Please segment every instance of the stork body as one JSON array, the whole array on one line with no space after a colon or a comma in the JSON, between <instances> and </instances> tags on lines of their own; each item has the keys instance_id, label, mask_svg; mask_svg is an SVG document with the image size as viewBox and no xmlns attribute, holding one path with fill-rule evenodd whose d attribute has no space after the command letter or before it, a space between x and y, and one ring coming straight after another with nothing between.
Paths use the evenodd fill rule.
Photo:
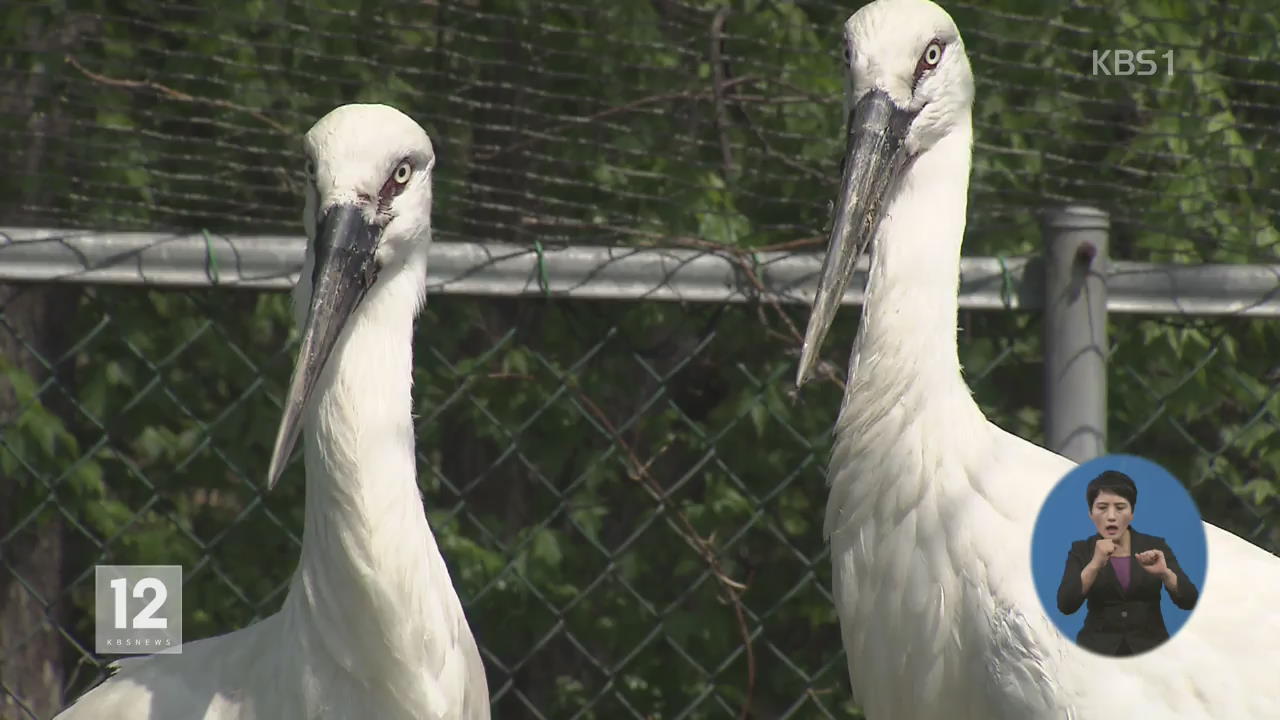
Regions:
<instances>
[{"instance_id":1,"label":"stork body","mask_svg":"<svg viewBox=\"0 0 1280 720\"><path fill-rule=\"evenodd\" d=\"M428 137L414 121L388 106L342 106L320 120L306 136L311 179L304 222L310 242L294 311L306 328L270 475L273 484L292 445L293 427L302 420L307 484L303 553L280 612L242 630L183 645L182 652L121 661L118 672L58 716L61 720L280 720L305 719L488 720L490 702L481 658L424 513L417 483L411 408L412 336L414 320L424 298L434 155Z\"/></svg>"},{"instance_id":2,"label":"stork body","mask_svg":"<svg viewBox=\"0 0 1280 720\"><path fill-rule=\"evenodd\" d=\"M850 147L832 240L802 355L799 383L804 381L865 243L875 245L829 472L830 491L824 524L832 554L834 595L855 698L871 720L1090 720L1107 717L1263 720L1280 716L1280 558L1207 523L1208 571L1198 605L1178 634L1156 650L1131 658L1106 658L1080 648L1056 629L1034 591L1030 549L1034 521L1048 493L1075 463L998 428L984 417L962 377L956 341L959 271L971 154L972 77L959 34L947 13L926 0L879 0L854 14L845 26L850 51Z\"/></svg>"}]
</instances>

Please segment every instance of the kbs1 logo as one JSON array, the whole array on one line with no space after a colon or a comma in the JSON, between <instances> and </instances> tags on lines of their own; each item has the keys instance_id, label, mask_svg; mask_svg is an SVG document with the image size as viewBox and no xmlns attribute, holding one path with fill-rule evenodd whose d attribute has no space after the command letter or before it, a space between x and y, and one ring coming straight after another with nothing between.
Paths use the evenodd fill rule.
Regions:
<instances>
[{"instance_id":1,"label":"kbs1 logo","mask_svg":"<svg viewBox=\"0 0 1280 720\"><path fill-rule=\"evenodd\" d=\"M1092 73L1095 77L1099 75L1114 76L1149 76L1156 75L1163 69L1167 75L1173 75L1173 51L1169 50L1162 53L1152 49L1132 50L1118 49L1096 50L1092 50Z\"/></svg>"}]
</instances>

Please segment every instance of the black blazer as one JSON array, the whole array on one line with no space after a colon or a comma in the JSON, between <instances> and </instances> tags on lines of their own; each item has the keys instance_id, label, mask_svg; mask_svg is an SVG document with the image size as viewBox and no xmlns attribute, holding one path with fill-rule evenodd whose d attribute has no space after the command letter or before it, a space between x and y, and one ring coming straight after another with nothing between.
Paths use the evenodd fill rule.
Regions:
<instances>
[{"instance_id":1,"label":"black blazer","mask_svg":"<svg viewBox=\"0 0 1280 720\"><path fill-rule=\"evenodd\" d=\"M1147 572L1134 558L1136 554L1154 549L1163 551L1167 567L1177 576L1177 593L1169 593L1176 607L1188 610L1194 608L1198 598L1198 590L1178 564L1173 552L1163 538L1140 533L1130 525L1131 541L1130 568L1130 585L1126 593L1109 561L1100 569L1087 596L1082 595L1080 573L1092 558L1095 544L1102 537L1098 534L1073 543L1067 555L1065 570L1058 590L1057 607L1065 614L1073 614L1088 599L1088 609L1084 624L1077 637L1077 644L1101 654L1116 655L1123 639L1135 654L1152 649L1169 638L1160 607L1161 579Z\"/></svg>"}]
</instances>

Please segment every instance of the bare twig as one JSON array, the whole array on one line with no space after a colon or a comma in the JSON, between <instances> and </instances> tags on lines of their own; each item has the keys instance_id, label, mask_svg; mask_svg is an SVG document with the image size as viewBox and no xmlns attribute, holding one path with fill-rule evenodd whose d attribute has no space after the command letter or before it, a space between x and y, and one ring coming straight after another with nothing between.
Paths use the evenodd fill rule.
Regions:
<instances>
[{"instance_id":1,"label":"bare twig","mask_svg":"<svg viewBox=\"0 0 1280 720\"><path fill-rule=\"evenodd\" d=\"M815 179L824 180L828 177L820 171L797 162L786 155L775 150L765 134L758 128L745 107L739 105L739 111L746 122L746 126L759 142L764 149L766 155ZM735 95L736 100L741 101L746 99L742 96Z\"/></svg>"},{"instance_id":2,"label":"bare twig","mask_svg":"<svg viewBox=\"0 0 1280 720\"><path fill-rule=\"evenodd\" d=\"M769 251L791 250L822 245L826 240L818 235L750 249L733 247L691 236L674 236L652 231L600 223L586 223L556 218L534 217L530 216L522 219L523 224L612 232L641 239L636 244L645 247L672 246L703 250L730 255L766 305L774 310L790 333L780 337L795 343L798 347L803 341L803 335L783 309L775 296L769 294L758 274L755 264L755 253ZM836 368L828 363L819 363L815 371L835 383L843 391L845 384ZM761 325L770 329L770 325L761 308Z\"/></svg>"},{"instance_id":3,"label":"bare twig","mask_svg":"<svg viewBox=\"0 0 1280 720\"><path fill-rule=\"evenodd\" d=\"M734 92L731 99L736 103L751 103L769 105L812 104L808 98L797 96L746 94L745 94Z\"/></svg>"},{"instance_id":4,"label":"bare twig","mask_svg":"<svg viewBox=\"0 0 1280 720\"><path fill-rule=\"evenodd\" d=\"M789 90L805 100L802 101L822 106L826 106L833 102L833 98L829 96L815 93L793 84L782 78L775 77L770 79L771 83Z\"/></svg>"},{"instance_id":5,"label":"bare twig","mask_svg":"<svg viewBox=\"0 0 1280 720\"><path fill-rule=\"evenodd\" d=\"M764 249L751 250L727 247L716 243L695 238L696 246L713 249L731 254L747 279L757 291L757 295L768 307L772 308L790 332L790 340L800 346L803 342L803 335L792 322L789 316L782 308L776 297L768 293L755 269L754 254ZM837 384L843 392L845 383L828 363L819 363L815 370ZM815 240L821 242L821 238L807 238L780 244L784 246L797 246L802 243L811 245ZM760 310L761 325L769 329L770 325L764 316L762 306Z\"/></svg>"},{"instance_id":6,"label":"bare twig","mask_svg":"<svg viewBox=\"0 0 1280 720\"><path fill-rule=\"evenodd\" d=\"M534 376L527 374L504 372L499 372L497 373L489 373L482 376L486 379L495 380L516 380L529 381L534 380Z\"/></svg>"},{"instance_id":7,"label":"bare twig","mask_svg":"<svg viewBox=\"0 0 1280 720\"><path fill-rule=\"evenodd\" d=\"M725 74L721 49L723 41L723 26L727 19L730 9L727 5L716 12L711 25L710 36L710 55L713 84L713 94L715 105L715 119L718 132L726 178L733 172L733 162L730 140L728 136L729 120L724 96Z\"/></svg>"},{"instance_id":8,"label":"bare twig","mask_svg":"<svg viewBox=\"0 0 1280 720\"><path fill-rule=\"evenodd\" d=\"M819 236L812 236L758 247L755 251L764 252L793 250L820 246L826 242L826 238Z\"/></svg>"},{"instance_id":9,"label":"bare twig","mask_svg":"<svg viewBox=\"0 0 1280 720\"><path fill-rule=\"evenodd\" d=\"M106 85L131 89L145 89L178 101L212 106L245 113L283 134L287 135L291 132L282 125L256 110L224 100L193 96L156 82L113 78L90 71L82 65L72 55L66 54L65 61L91 80Z\"/></svg>"}]
</instances>

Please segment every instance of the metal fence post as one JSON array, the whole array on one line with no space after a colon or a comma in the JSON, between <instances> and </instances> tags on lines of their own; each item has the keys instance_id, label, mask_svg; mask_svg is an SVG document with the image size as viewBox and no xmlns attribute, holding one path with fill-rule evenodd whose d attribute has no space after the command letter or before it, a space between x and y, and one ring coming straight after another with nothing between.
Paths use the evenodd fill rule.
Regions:
<instances>
[{"instance_id":1,"label":"metal fence post","mask_svg":"<svg viewBox=\"0 0 1280 720\"><path fill-rule=\"evenodd\" d=\"M1045 309L1044 328L1045 366L1045 436L1049 448L1077 462L1082 462L1106 453L1107 385L1107 289L1108 243L1109 217L1103 210L1085 206L1065 206L1050 210L1042 217L1045 243Z\"/></svg>"}]
</instances>

